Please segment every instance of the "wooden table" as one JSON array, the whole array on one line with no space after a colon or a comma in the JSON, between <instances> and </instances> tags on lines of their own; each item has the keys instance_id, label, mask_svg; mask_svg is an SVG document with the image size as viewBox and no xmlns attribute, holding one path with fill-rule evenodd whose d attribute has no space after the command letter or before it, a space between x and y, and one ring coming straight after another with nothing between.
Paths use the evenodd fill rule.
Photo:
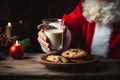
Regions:
<instances>
[{"instance_id":1,"label":"wooden table","mask_svg":"<svg viewBox=\"0 0 120 80\"><path fill-rule=\"evenodd\" d=\"M63 70L65 71L61 70L55 70L49 69L45 66L37 62L36 58L41 55L43 55L40 53L25 53L24 59L17 60L13 59L12 58L8 56L6 59L7 60L1 60L0 63L0 80L15 80L13 79L20 80L42 80L40 79L45 80L68 80L72 79L77 80L91 80L95 79L104 80L102 79L107 80L105 79L114 80L117 78L119 78L119 80L120 80L120 60L106 59L100 59L100 62L99 62L93 66L89 68L90 67L85 68L81 70L74 71L74 69L71 70L73 71Z\"/></svg>"}]
</instances>

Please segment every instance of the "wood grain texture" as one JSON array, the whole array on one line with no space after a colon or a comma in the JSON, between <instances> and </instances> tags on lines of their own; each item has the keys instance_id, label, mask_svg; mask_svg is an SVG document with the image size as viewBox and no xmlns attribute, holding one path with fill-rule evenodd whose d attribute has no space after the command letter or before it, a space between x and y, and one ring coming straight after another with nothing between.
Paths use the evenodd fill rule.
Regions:
<instances>
[{"instance_id":1,"label":"wood grain texture","mask_svg":"<svg viewBox=\"0 0 120 80\"><path fill-rule=\"evenodd\" d=\"M7 57L7 59L5 60L0 61L0 79L13 79L22 80L22 79L26 80L35 79L33 80L44 79L42 80L47 79L52 79L50 80L61 79L66 80L73 79L77 79L75 80L80 79L110 79L108 78L113 79L120 78L119 75L120 77L120 69L119 71L120 63L119 65L120 61L120 60L105 59L101 59L99 63L94 65L95 66L90 66L89 68L75 69L68 70L60 69L59 70L50 68L48 66L48 68L42 64L41 64L37 61L37 57L42 56L40 55L44 55L40 53L36 54L38 53L24 53L26 54L23 59L16 60L11 58L12 57Z\"/></svg>"}]
</instances>

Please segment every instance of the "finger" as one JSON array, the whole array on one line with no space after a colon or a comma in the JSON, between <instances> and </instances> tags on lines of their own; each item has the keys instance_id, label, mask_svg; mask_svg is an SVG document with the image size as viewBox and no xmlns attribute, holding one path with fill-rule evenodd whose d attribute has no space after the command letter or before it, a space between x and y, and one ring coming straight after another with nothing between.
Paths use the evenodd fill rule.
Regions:
<instances>
[{"instance_id":1,"label":"finger","mask_svg":"<svg viewBox=\"0 0 120 80\"><path fill-rule=\"evenodd\" d=\"M37 27L38 31L39 30L43 29L43 24L39 24Z\"/></svg>"},{"instance_id":2,"label":"finger","mask_svg":"<svg viewBox=\"0 0 120 80\"><path fill-rule=\"evenodd\" d=\"M45 42L45 41L38 37L38 40L41 45L42 46L48 50L50 50L50 48L49 43Z\"/></svg>"},{"instance_id":3,"label":"finger","mask_svg":"<svg viewBox=\"0 0 120 80\"><path fill-rule=\"evenodd\" d=\"M52 49L50 48L50 44L48 43L50 43L47 37L44 33L44 30L42 28L38 33L38 40L41 45L48 50Z\"/></svg>"},{"instance_id":4,"label":"finger","mask_svg":"<svg viewBox=\"0 0 120 80\"><path fill-rule=\"evenodd\" d=\"M50 41L48 39L44 32L44 29L41 29L38 33L38 37L39 37L45 41L48 42Z\"/></svg>"}]
</instances>

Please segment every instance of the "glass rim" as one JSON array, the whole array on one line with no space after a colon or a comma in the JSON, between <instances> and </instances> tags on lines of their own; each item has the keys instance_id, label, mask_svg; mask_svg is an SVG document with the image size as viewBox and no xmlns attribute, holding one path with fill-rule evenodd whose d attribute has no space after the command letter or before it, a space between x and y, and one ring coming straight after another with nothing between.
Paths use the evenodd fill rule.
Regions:
<instances>
[{"instance_id":1,"label":"glass rim","mask_svg":"<svg viewBox=\"0 0 120 80\"><path fill-rule=\"evenodd\" d=\"M44 18L46 19L42 19L43 24L45 21L46 23L53 22L61 21L63 19L57 18Z\"/></svg>"}]
</instances>

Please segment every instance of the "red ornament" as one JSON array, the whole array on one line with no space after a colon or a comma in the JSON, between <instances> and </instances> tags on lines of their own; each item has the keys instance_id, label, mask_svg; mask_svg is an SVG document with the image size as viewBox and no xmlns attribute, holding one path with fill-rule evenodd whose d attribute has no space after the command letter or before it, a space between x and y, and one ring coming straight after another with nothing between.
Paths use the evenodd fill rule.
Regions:
<instances>
[{"instance_id":1,"label":"red ornament","mask_svg":"<svg viewBox=\"0 0 120 80\"><path fill-rule=\"evenodd\" d=\"M17 43L19 42L17 40L15 45L14 43L10 48L9 51L9 55L14 59L21 59L23 57L24 53L24 49L21 44Z\"/></svg>"}]
</instances>

